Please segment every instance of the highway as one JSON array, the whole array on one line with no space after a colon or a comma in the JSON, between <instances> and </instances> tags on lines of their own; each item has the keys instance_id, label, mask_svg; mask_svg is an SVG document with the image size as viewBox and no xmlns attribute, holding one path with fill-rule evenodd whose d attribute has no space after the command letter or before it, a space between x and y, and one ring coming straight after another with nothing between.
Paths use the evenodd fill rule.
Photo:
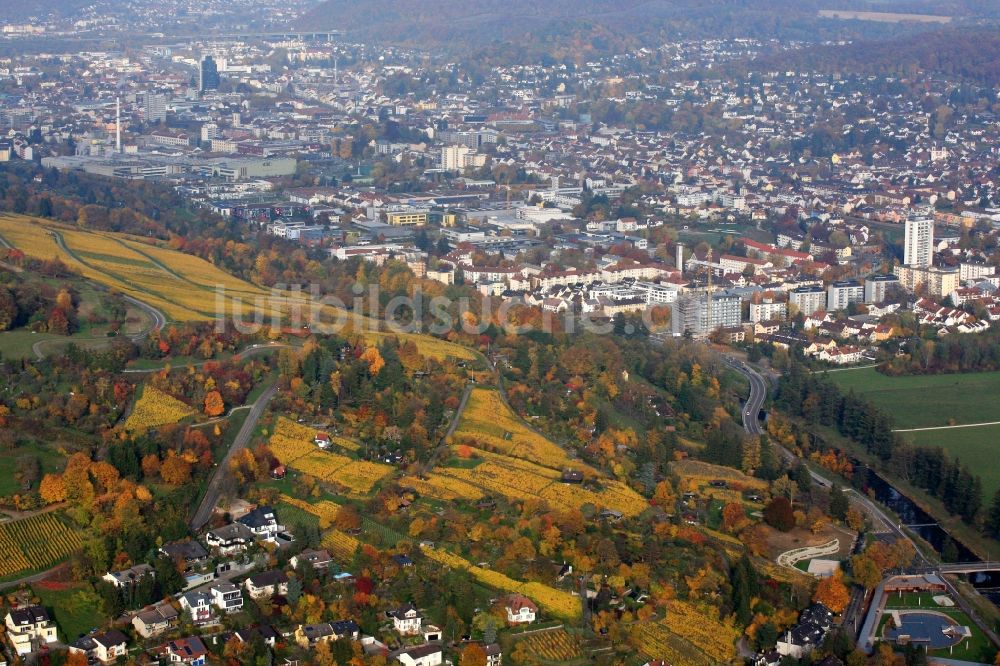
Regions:
<instances>
[{"instance_id":1,"label":"highway","mask_svg":"<svg viewBox=\"0 0 1000 666\"><path fill-rule=\"evenodd\" d=\"M760 412L767 397L768 389L767 381L758 373L739 360L725 355L726 362L729 366L741 374L750 382L750 393L743 407L742 419L744 428L748 433L755 435L763 434L758 417Z\"/></svg>"},{"instance_id":2,"label":"highway","mask_svg":"<svg viewBox=\"0 0 1000 666\"><path fill-rule=\"evenodd\" d=\"M759 435L762 431L757 416L767 396L768 382L755 368L739 360L726 356L727 364L748 379L750 386L750 393L743 411L744 428L749 434ZM852 505L867 516L875 533L888 533L912 542L921 561L927 562L911 538L892 519L885 511L869 498L853 489L848 488L844 490L848 495ZM823 488L831 488L834 482L810 468L810 475L814 483ZM790 464L794 463L799 459L795 454L779 444L774 444L782 457Z\"/></svg>"}]
</instances>

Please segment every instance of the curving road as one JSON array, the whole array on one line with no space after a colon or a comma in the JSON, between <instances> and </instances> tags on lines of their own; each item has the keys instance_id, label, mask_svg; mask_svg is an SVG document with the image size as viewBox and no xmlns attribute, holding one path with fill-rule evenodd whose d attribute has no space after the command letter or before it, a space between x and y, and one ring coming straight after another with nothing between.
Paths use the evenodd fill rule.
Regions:
<instances>
[{"instance_id":1,"label":"curving road","mask_svg":"<svg viewBox=\"0 0 1000 666\"><path fill-rule=\"evenodd\" d=\"M768 386L767 380L753 367L738 360L726 356L728 365L747 378L750 384L750 392L743 414L744 428L748 433L758 435L762 432L757 415L767 396ZM851 504L868 516L876 533L889 533L913 542L911 538L897 525L893 521L886 512L867 496L848 487L844 492L848 493ZM833 483L830 479L810 469L810 475L814 483L823 488L831 488ZM775 447L787 462L793 463L800 459L795 454L779 444L775 443ZM918 557L923 560L923 556L917 548Z\"/></svg>"},{"instance_id":2,"label":"curving road","mask_svg":"<svg viewBox=\"0 0 1000 666\"><path fill-rule=\"evenodd\" d=\"M246 447L250 440L259 419L269 403L277 393L278 386L276 381L268 386L252 405L251 410L233 441L223 460L218 463L201 502L191 519L189 525L195 532L208 523L220 499L223 486L226 479L229 474L229 463L237 452Z\"/></svg>"},{"instance_id":3,"label":"curving road","mask_svg":"<svg viewBox=\"0 0 1000 666\"><path fill-rule=\"evenodd\" d=\"M762 376L742 361L726 356L725 360L728 365L747 379L750 385L750 393L743 409L742 419L744 428L749 434L758 435L763 434L758 417L768 393L768 383Z\"/></svg>"},{"instance_id":4,"label":"curving road","mask_svg":"<svg viewBox=\"0 0 1000 666\"><path fill-rule=\"evenodd\" d=\"M151 325L136 333L127 337L134 342L139 342L148 336L151 332L161 329L168 321L166 316L162 311L147 303L124 293L119 293L125 301L140 309L148 315L151 321ZM61 234L55 231L48 230L57 246L78 262L84 265L89 265L69 248ZM42 350L43 345L53 340L41 340L32 344L32 351L40 361L46 356ZM0 236L0 244L10 248L14 247ZM90 340L111 340L108 338L93 338Z\"/></svg>"}]
</instances>

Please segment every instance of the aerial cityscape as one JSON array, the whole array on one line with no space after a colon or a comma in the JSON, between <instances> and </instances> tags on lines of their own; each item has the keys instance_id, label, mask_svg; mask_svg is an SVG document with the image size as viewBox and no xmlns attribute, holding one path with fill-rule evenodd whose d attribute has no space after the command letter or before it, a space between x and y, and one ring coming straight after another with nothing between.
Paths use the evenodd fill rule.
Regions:
<instances>
[{"instance_id":1,"label":"aerial cityscape","mask_svg":"<svg viewBox=\"0 0 1000 666\"><path fill-rule=\"evenodd\" d=\"M246 0L193 3L182 0L0 0L0 666L122 664L297 666L922 666L1000 665L1000 16L995 0L466 0Z\"/></svg>"}]
</instances>

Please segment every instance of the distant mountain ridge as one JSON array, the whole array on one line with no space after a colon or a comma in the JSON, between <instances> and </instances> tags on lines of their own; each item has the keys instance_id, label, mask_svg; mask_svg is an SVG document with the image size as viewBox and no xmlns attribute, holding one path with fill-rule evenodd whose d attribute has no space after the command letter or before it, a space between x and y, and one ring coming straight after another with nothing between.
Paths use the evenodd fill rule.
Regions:
<instances>
[{"instance_id":1,"label":"distant mountain ridge","mask_svg":"<svg viewBox=\"0 0 1000 666\"><path fill-rule=\"evenodd\" d=\"M864 40L843 46L819 46L799 51L763 57L751 63L751 68L758 71L772 71L808 69L832 73L879 74L894 73L902 77L907 76L911 67L934 72L941 76L990 86L1000 84L1000 28L984 28L944 28L921 33L918 37L901 37L889 40L869 41Z\"/></svg>"},{"instance_id":2,"label":"distant mountain ridge","mask_svg":"<svg viewBox=\"0 0 1000 666\"><path fill-rule=\"evenodd\" d=\"M404 45L460 49L530 37L583 37L590 34L628 44L658 44L668 37L729 37L733 36L819 38L825 30L831 37L869 34L889 34L900 26L875 26L857 22L819 19L819 9L848 9L871 11L947 14L962 17L991 15L993 0L894 0L875 2L860 0L444 0L326 0L302 17L297 27L344 30L352 38Z\"/></svg>"}]
</instances>

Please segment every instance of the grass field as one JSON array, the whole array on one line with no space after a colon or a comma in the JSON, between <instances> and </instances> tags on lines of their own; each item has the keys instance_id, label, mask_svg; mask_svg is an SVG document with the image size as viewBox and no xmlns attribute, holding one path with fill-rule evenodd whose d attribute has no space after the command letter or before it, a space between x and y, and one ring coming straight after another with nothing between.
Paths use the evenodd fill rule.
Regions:
<instances>
[{"instance_id":1,"label":"grass field","mask_svg":"<svg viewBox=\"0 0 1000 666\"><path fill-rule=\"evenodd\" d=\"M1000 425L969 428L953 428L945 430L938 430L903 433L904 437L913 444L919 446L939 446L947 450L951 456L957 458L983 480L983 498L991 498L1000 487L1000 465L996 465L997 455L996 443L1000 441Z\"/></svg>"},{"instance_id":2,"label":"grass field","mask_svg":"<svg viewBox=\"0 0 1000 666\"><path fill-rule=\"evenodd\" d=\"M856 394L863 395L894 416L896 427L902 429L951 425L949 418L956 424L988 422L1000 420L1000 372L918 376L889 377L877 372L873 367L854 370L831 373L830 378L844 390L853 390Z\"/></svg>"},{"instance_id":3,"label":"grass field","mask_svg":"<svg viewBox=\"0 0 1000 666\"><path fill-rule=\"evenodd\" d=\"M79 294L79 318L80 330L69 336L46 333L36 333L26 328L0 332L0 357L9 359L36 358L33 346L37 344L40 352L44 355L49 355L71 344L87 349L98 349L106 347L117 338L108 336L109 328L107 323L89 324L87 316L92 313L102 320L106 320L108 316L102 291L92 283L76 279L67 280L61 279L33 278L57 288L68 284L73 286ZM134 334L148 327L150 323L148 315L140 308L128 307L127 312L127 322L121 332L125 334Z\"/></svg>"},{"instance_id":4,"label":"grass field","mask_svg":"<svg viewBox=\"0 0 1000 666\"><path fill-rule=\"evenodd\" d=\"M104 603L89 583L58 583L54 584L39 583L32 586L33 593L38 596L43 606L53 610L56 622L64 640L70 642L87 633L92 629L102 627L108 619L101 610Z\"/></svg>"},{"instance_id":5,"label":"grass field","mask_svg":"<svg viewBox=\"0 0 1000 666\"><path fill-rule=\"evenodd\" d=\"M832 373L830 377L844 390L850 390L869 399L893 416L898 429L936 427L957 424L986 423L1000 420L1000 372L920 376L889 377L878 373L873 367ZM1000 425L954 428L901 433L907 440L918 446L940 446L952 456L959 459L983 479L984 497L991 497L1000 486L1000 466L995 464L995 446L1000 437Z\"/></svg>"},{"instance_id":6,"label":"grass field","mask_svg":"<svg viewBox=\"0 0 1000 666\"><path fill-rule=\"evenodd\" d=\"M21 485L14 477L19 463L19 459L23 456L35 457L39 459L43 473L57 472L62 470L65 464L65 458L63 454L57 451L55 446L34 442L19 446L11 452L0 457L0 497L7 496L23 491ZM33 488L37 490L37 483Z\"/></svg>"}]
</instances>

